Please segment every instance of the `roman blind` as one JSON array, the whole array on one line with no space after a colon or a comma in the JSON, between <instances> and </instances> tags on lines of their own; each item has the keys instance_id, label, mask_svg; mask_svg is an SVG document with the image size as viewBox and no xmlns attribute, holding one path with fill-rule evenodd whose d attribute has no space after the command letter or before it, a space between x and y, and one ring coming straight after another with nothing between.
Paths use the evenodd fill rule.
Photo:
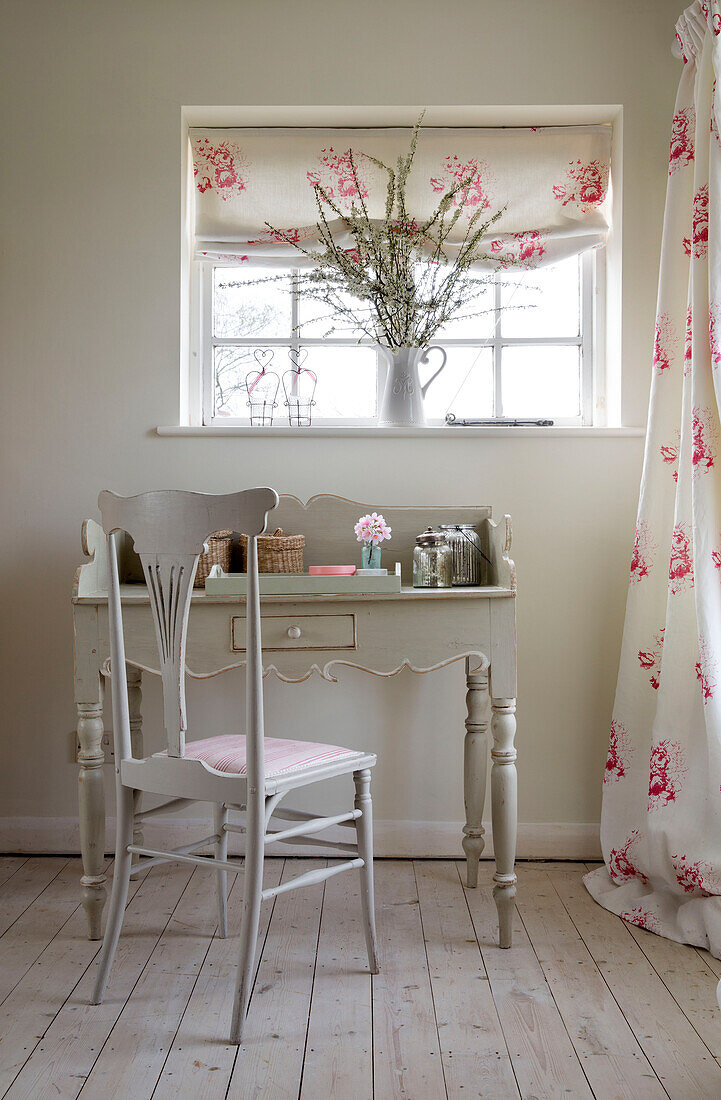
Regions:
<instances>
[{"instance_id":1,"label":"roman blind","mask_svg":"<svg viewBox=\"0 0 721 1100\"><path fill-rule=\"evenodd\" d=\"M465 208L455 227L448 254L461 245L468 219L480 208L483 221L503 207L505 212L487 233L487 259L479 266L491 269L511 262L530 269L604 244L609 227L611 125L526 128L421 128L407 191L408 214L420 225L432 212L443 194L457 182L470 181L454 200ZM303 257L275 232L281 231L311 252L317 241L318 212L313 184L320 183L343 213L362 200L372 218L383 219L388 175L364 153L394 168L399 155L407 153L410 135L410 128L193 128L190 132L193 178L194 253L197 258L236 263L247 260L267 265L302 264ZM345 247L343 222L337 218L328 224ZM351 169L351 150L356 167L357 184Z\"/></svg>"}]
</instances>

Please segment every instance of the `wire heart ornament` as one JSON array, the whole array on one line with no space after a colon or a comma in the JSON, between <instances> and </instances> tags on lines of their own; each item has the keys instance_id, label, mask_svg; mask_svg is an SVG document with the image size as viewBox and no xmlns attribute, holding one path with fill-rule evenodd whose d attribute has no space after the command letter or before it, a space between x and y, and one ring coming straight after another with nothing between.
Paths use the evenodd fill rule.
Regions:
<instances>
[{"instance_id":1,"label":"wire heart ornament","mask_svg":"<svg viewBox=\"0 0 721 1100\"><path fill-rule=\"evenodd\" d=\"M317 384L317 375L311 370L301 365L307 357L308 353L307 348L289 350L289 356L292 366L290 370L284 372L282 379L285 396L285 404L288 410L289 424L293 426L310 426L312 418L312 407L315 403L314 395Z\"/></svg>"},{"instance_id":2,"label":"wire heart ornament","mask_svg":"<svg viewBox=\"0 0 721 1100\"><path fill-rule=\"evenodd\" d=\"M289 351L289 356L293 370L296 371L303 369L303 365L308 356L308 348L291 348Z\"/></svg>"},{"instance_id":3,"label":"wire heart ornament","mask_svg":"<svg viewBox=\"0 0 721 1100\"><path fill-rule=\"evenodd\" d=\"M253 356L260 366L260 370L248 372L245 377L245 387L248 395L247 404L250 410L250 419L251 425L272 425L273 419L273 411L277 406L277 396L280 385L280 379L277 372L267 370L267 365L272 363L274 353L272 349L256 349Z\"/></svg>"},{"instance_id":4,"label":"wire heart ornament","mask_svg":"<svg viewBox=\"0 0 721 1100\"><path fill-rule=\"evenodd\" d=\"M269 366L270 366L274 357L274 350L271 348L256 348L253 353L255 359L258 365L262 372Z\"/></svg>"}]
</instances>

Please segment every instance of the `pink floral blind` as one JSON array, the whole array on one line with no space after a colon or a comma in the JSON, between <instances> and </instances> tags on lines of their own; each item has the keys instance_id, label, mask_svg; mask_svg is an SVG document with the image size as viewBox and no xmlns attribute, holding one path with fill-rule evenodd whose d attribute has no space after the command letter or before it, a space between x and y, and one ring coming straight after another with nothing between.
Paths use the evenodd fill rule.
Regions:
<instances>
[{"instance_id":1,"label":"pink floral blind","mask_svg":"<svg viewBox=\"0 0 721 1100\"><path fill-rule=\"evenodd\" d=\"M422 128L409 184L408 209L421 222L455 181L470 179L470 184L456 198L465 208L455 230L460 245L468 218L479 209L489 216L504 206L505 212L489 231L487 246L490 267L514 261L530 269L604 244L609 227L610 125L525 128ZM195 256L235 263L246 260L266 264L298 263L299 254L269 229L267 222L312 249L316 233L317 212L313 184L320 183L343 211L362 198L372 216L383 217L387 176L378 166L359 154L367 153L392 166L408 148L410 129L393 127L374 129L192 129L190 134L193 174L193 215ZM355 157L360 193L350 169L350 149ZM343 237L342 223L337 223L339 239Z\"/></svg>"}]
</instances>

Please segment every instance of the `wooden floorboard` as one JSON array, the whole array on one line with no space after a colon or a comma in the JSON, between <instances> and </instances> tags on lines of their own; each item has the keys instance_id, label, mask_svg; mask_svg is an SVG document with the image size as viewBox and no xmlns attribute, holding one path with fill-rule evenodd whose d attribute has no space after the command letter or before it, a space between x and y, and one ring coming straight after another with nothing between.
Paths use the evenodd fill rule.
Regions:
<instances>
[{"instance_id":1,"label":"wooden floorboard","mask_svg":"<svg viewBox=\"0 0 721 1100\"><path fill-rule=\"evenodd\" d=\"M689 1100L721 1096L721 1072L712 1054L646 957L624 921L596 904L586 890L579 875L568 871L548 872L555 888L618 1004L628 1024L669 1096L674 1100Z\"/></svg>"},{"instance_id":2,"label":"wooden floorboard","mask_svg":"<svg viewBox=\"0 0 721 1100\"><path fill-rule=\"evenodd\" d=\"M712 972L716 975L717 979L721 979L721 961L713 956L706 950L700 948L696 948L697 953L703 960Z\"/></svg>"},{"instance_id":3,"label":"wooden floorboard","mask_svg":"<svg viewBox=\"0 0 721 1100\"><path fill-rule=\"evenodd\" d=\"M272 1096L274 1100L296 1100L300 1088L309 1017L324 888L324 882L310 887L282 894L276 898L243 1036L230 1081L227 1100L261 1100ZM282 882L298 874L298 862L287 860ZM326 866L326 860L303 862L304 871Z\"/></svg>"},{"instance_id":4,"label":"wooden floorboard","mask_svg":"<svg viewBox=\"0 0 721 1100\"><path fill-rule=\"evenodd\" d=\"M91 1005L90 1000L95 974L94 966L87 970L48 1028L40 1042L7 1093L12 1100L22 1097L31 1100L47 1096L68 1098L77 1096L143 971L191 876L193 865L180 864L158 867L149 872L129 905L105 999L102 1005ZM155 1003L156 1011L160 1013L165 995L163 983L159 981Z\"/></svg>"},{"instance_id":5,"label":"wooden floorboard","mask_svg":"<svg viewBox=\"0 0 721 1100\"><path fill-rule=\"evenodd\" d=\"M697 950L689 945L679 944L629 924L629 931L687 1018L716 1059L721 1056L721 1018L716 999L717 976Z\"/></svg>"},{"instance_id":6,"label":"wooden floorboard","mask_svg":"<svg viewBox=\"0 0 721 1100\"><path fill-rule=\"evenodd\" d=\"M421 917L446 1085L449 1096L509 1099L519 1095L504 1036L459 876L454 862L418 862L415 866Z\"/></svg>"},{"instance_id":7,"label":"wooden floorboard","mask_svg":"<svg viewBox=\"0 0 721 1100\"><path fill-rule=\"evenodd\" d=\"M0 935L3 935L42 893L69 862L66 858L35 857L26 861L0 889Z\"/></svg>"},{"instance_id":8,"label":"wooden floorboard","mask_svg":"<svg viewBox=\"0 0 721 1100\"><path fill-rule=\"evenodd\" d=\"M0 1009L0 1096L3 1096L56 1019L79 981L100 950L101 942L88 940L86 915L79 906L8 996ZM131 900L142 883L141 876L131 881L129 893ZM80 889L80 871L79 860L75 860L78 896Z\"/></svg>"},{"instance_id":9,"label":"wooden floorboard","mask_svg":"<svg viewBox=\"0 0 721 1100\"><path fill-rule=\"evenodd\" d=\"M105 1100L110 1095L151 1096L176 1033L216 929L216 906L212 904L215 888L215 876L205 868L196 868L176 907L90 1073L82 1092L84 1100Z\"/></svg>"},{"instance_id":10,"label":"wooden floorboard","mask_svg":"<svg viewBox=\"0 0 721 1100\"><path fill-rule=\"evenodd\" d=\"M125 925L104 1005L88 1005L100 943L88 941L80 899L78 859L1 857L0 871L0 1098L78 1097L84 1100L252 1100L422 1100L586 1098L605 1100L689 1100L721 1097L721 1017L715 993L721 963L704 951L668 941L631 927L595 904L583 886L584 863L521 863L513 948L499 950L491 864L482 862L478 890L464 889L461 863L454 861L378 861L376 882L381 973L370 978L361 921L358 875L352 872L280 897L262 907L256 979L242 1048L228 1044L242 906L242 874L231 880L228 940L215 937L215 882L211 872L181 864L156 868L132 883ZM266 887L314 866L310 861L271 859L266 862Z\"/></svg>"},{"instance_id":11,"label":"wooden floorboard","mask_svg":"<svg viewBox=\"0 0 721 1100\"><path fill-rule=\"evenodd\" d=\"M519 867L518 908L522 921L582 1067L596 1096L613 1096L618 1094L640 1100L658 1100L666 1094L570 917L543 865Z\"/></svg>"},{"instance_id":12,"label":"wooden floorboard","mask_svg":"<svg viewBox=\"0 0 721 1100\"><path fill-rule=\"evenodd\" d=\"M70 860L35 900L14 922L0 938L0 1004L7 997L80 905L79 885L81 870L78 860Z\"/></svg>"},{"instance_id":13,"label":"wooden floorboard","mask_svg":"<svg viewBox=\"0 0 721 1100\"><path fill-rule=\"evenodd\" d=\"M0 859L0 885L15 874L17 870L27 862L28 856L2 856Z\"/></svg>"},{"instance_id":14,"label":"wooden floorboard","mask_svg":"<svg viewBox=\"0 0 721 1100\"><path fill-rule=\"evenodd\" d=\"M228 908L228 939L215 938L207 953L153 1095L153 1100L175 1100L179 1097L192 1097L196 1100L224 1100L237 1054L237 1048L228 1043L238 958L238 938L242 913L243 877L241 873L232 877ZM264 870L264 889L279 884L283 866L283 859L267 859ZM273 909L273 902L262 905L258 942L256 970L263 950L268 926Z\"/></svg>"},{"instance_id":15,"label":"wooden floorboard","mask_svg":"<svg viewBox=\"0 0 721 1100\"><path fill-rule=\"evenodd\" d=\"M373 1061L372 988L361 916L359 878L356 872L331 877L326 883L303 1073L301 1100L338 1097L372 1098Z\"/></svg>"},{"instance_id":16,"label":"wooden floorboard","mask_svg":"<svg viewBox=\"0 0 721 1100\"><path fill-rule=\"evenodd\" d=\"M447 1095L419 907L419 901L413 866L410 861L381 861L376 864L377 919L380 961L380 972L373 980L374 1086L376 1100L440 1098Z\"/></svg>"},{"instance_id":17,"label":"wooden floorboard","mask_svg":"<svg viewBox=\"0 0 721 1100\"><path fill-rule=\"evenodd\" d=\"M493 866L485 862L480 869L478 887L465 893L508 1048L512 1066L523 1098L548 1098L566 1095L588 1098L593 1095L540 964L518 913L514 917L512 949L503 950L498 947L496 909L491 894ZM463 875L464 864L457 864L458 874Z\"/></svg>"}]
</instances>

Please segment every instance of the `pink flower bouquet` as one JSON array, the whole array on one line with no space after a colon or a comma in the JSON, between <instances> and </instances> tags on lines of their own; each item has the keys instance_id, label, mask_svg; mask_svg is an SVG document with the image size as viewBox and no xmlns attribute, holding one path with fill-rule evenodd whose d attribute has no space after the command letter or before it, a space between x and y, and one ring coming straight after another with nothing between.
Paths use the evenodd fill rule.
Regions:
<instances>
[{"instance_id":1,"label":"pink flower bouquet","mask_svg":"<svg viewBox=\"0 0 721 1100\"><path fill-rule=\"evenodd\" d=\"M361 556L361 569L380 569L381 559L381 543L391 537L391 528L387 525L383 516L374 512L370 514L360 517L354 528L357 540L362 543Z\"/></svg>"},{"instance_id":2,"label":"pink flower bouquet","mask_svg":"<svg viewBox=\"0 0 721 1100\"><path fill-rule=\"evenodd\" d=\"M357 541L374 546L379 546L385 540L391 538L391 527L387 525L383 516L373 512L373 513L360 517L354 528Z\"/></svg>"}]
</instances>

